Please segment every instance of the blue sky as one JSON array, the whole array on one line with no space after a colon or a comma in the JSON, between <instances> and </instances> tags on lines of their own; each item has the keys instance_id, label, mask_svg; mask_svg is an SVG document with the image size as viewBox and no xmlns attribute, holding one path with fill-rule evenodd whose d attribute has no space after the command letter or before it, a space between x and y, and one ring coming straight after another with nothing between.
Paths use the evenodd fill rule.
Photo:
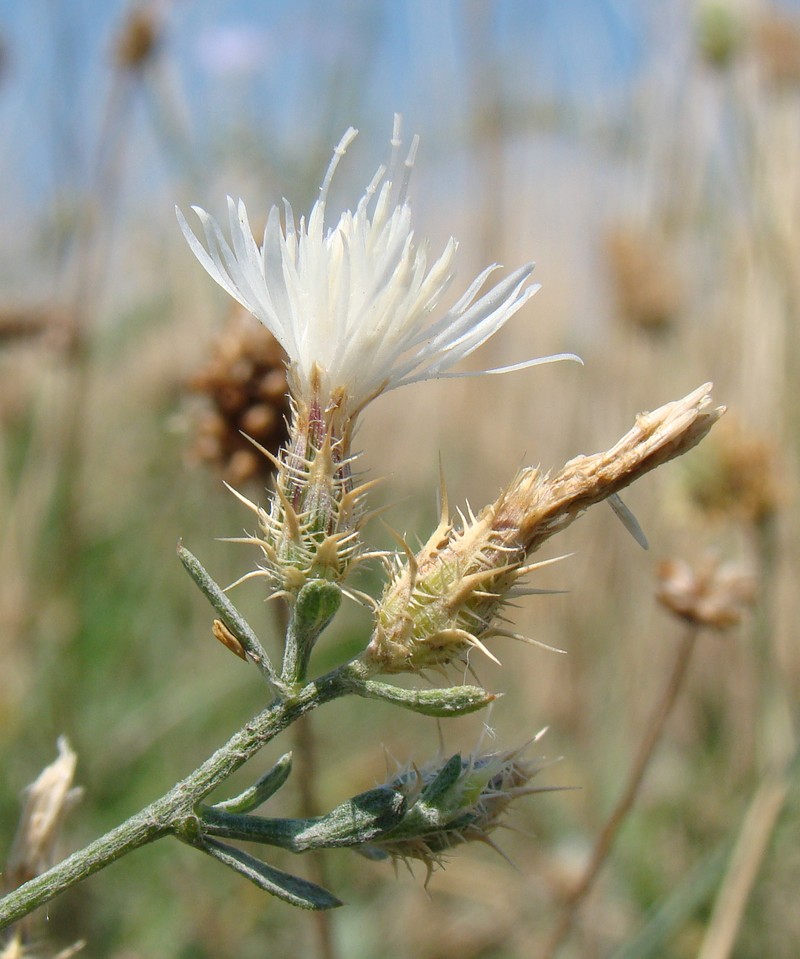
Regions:
<instances>
[{"instance_id":1,"label":"blue sky","mask_svg":"<svg viewBox=\"0 0 800 959\"><path fill-rule=\"evenodd\" d=\"M628 0L565 3L558 0L498 0L479 3L402 0L395 2L280 0L208 0L159 4L166 24L158 92L143 95L126 120L149 178L158 178L161 162L206 166L227 143L248 137L266 150L279 141L282 155L290 157L318 139L333 141L350 122L383 139L395 110L405 113L409 124L434 141L458 136L472 103L485 87L486 68L495 96L512 105L558 99L584 104L625 84L641 62L647 31L646 4ZM0 95L0 122L6 134L0 147L0 170L11 207L21 200L35 208L59 191L85 186L92 175L92 157L111 95L110 64L115 35L129 5L119 0L4 0L0 5L0 29L5 53ZM154 158L153 138L173 138L171 160Z\"/></svg>"}]
</instances>

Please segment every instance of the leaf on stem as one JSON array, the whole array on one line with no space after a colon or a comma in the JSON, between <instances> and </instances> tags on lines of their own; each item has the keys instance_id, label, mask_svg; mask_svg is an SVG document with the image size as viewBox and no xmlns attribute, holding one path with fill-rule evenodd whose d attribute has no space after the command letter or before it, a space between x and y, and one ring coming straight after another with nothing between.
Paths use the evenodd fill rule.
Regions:
<instances>
[{"instance_id":1,"label":"leaf on stem","mask_svg":"<svg viewBox=\"0 0 800 959\"><path fill-rule=\"evenodd\" d=\"M241 850L223 843L205 837L192 845L240 874L268 893L294 906L311 910L327 910L343 905L342 901L320 886L272 867Z\"/></svg>"},{"instance_id":2,"label":"leaf on stem","mask_svg":"<svg viewBox=\"0 0 800 959\"><path fill-rule=\"evenodd\" d=\"M235 797L213 804L213 808L219 811L242 814L251 812L268 800L284 785L290 774L292 766L292 753L285 754L254 784Z\"/></svg>"}]
</instances>

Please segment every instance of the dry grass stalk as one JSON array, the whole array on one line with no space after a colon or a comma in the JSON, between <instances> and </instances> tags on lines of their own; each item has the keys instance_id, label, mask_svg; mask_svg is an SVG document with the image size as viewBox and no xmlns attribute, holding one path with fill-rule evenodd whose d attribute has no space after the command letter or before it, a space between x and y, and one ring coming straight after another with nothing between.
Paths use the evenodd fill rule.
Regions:
<instances>
[{"instance_id":1,"label":"dry grass stalk","mask_svg":"<svg viewBox=\"0 0 800 959\"><path fill-rule=\"evenodd\" d=\"M698 959L727 959L732 953L749 897L789 791L790 781L785 773L767 775L761 783L746 814L728 869L717 898Z\"/></svg>"}]
</instances>

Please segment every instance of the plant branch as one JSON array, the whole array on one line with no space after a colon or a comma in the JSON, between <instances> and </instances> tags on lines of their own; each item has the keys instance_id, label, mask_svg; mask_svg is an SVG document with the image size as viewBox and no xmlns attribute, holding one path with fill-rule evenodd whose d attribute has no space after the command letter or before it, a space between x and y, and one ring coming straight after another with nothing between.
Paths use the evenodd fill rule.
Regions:
<instances>
[{"instance_id":1,"label":"plant branch","mask_svg":"<svg viewBox=\"0 0 800 959\"><path fill-rule=\"evenodd\" d=\"M264 746L299 718L319 706L351 692L364 669L357 664L346 664L317 681L308 684L293 696L276 701L247 723L205 762L163 796L85 848L73 854L46 872L27 882L0 900L0 930L18 920L67 889L137 848L171 834L192 843L197 837L202 823L194 809L200 801L228 778Z\"/></svg>"}]
</instances>

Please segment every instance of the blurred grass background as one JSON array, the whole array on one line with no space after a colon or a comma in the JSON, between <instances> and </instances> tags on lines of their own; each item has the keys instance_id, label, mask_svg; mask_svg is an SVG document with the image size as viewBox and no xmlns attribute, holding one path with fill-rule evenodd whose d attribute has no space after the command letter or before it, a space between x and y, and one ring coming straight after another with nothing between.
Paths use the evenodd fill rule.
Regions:
<instances>
[{"instance_id":1,"label":"blurred grass background","mask_svg":"<svg viewBox=\"0 0 800 959\"><path fill-rule=\"evenodd\" d=\"M439 248L451 233L461 239L458 291L489 261L515 266L534 257L543 290L474 361L484 367L566 349L580 353L587 366L558 365L499 378L433 383L380 399L366 414L360 438L371 475L387 475L388 522L411 535L425 536L434 522L439 451L453 504L485 504L523 463L555 468L571 456L612 445L641 409L652 409L710 379L730 413L701 448L639 484L625 497L650 537L651 552L642 553L607 509L599 507L548 547L547 556L575 552L534 580L570 593L526 600L515 618L520 631L568 651L564 656L497 641L503 667L477 666L486 687L507 693L490 717L499 746L518 744L547 723L546 754L565 757L540 782L580 787L519 802L512 832L498 838L517 870L486 849L464 849L429 884L339 851L326 856L329 885L350 904L331 918L337 957L500 959L542 955L562 902L616 799L685 627L656 606L654 574L664 556L698 563L709 548L758 576L758 604L742 627L700 637L691 670L636 806L559 956L697 956L748 808L774 772L787 789L764 825L765 845L731 955L793 959L800 949L798 798L791 772L800 667L796 636L800 194L800 10L796 4L716 2L347 2L56 3L7 0L0 8L0 164L5 228L0 236L0 811L0 850L8 849L18 816L20 790L53 758L59 733L76 748L85 798L67 823L64 851L85 843L164 791L264 704L259 679L210 639L210 611L173 556L179 536L221 583L245 573L254 557L214 538L238 533L250 520L196 454L204 401L186 386L208 364L230 308L187 251L173 218L174 202L222 211L225 193L244 196L254 223L282 196L307 210L337 139L350 123L363 130L337 175L332 204L351 205L384 159L394 110L423 138L413 188L417 231ZM125 859L48 907L45 950L85 937L91 956L207 958L317 955L312 921L175 844L161 843ZM361 702L333 704L315 724L318 800L325 809L384 778L385 755L422 762L438 749L439 732L432 723ZM364 645L369 617L352 609L341 614L315 657L320 671ZM266 641L277 626L256 585L246 585L234 597ZM446 749L471 749L483 728L480 716L445 725ZM287 786L271 808L289 816L300 800ZM289 746L279 741L257 770ZM380 589L376 572L360 585Z\"/></svg>"}]
</instances>

